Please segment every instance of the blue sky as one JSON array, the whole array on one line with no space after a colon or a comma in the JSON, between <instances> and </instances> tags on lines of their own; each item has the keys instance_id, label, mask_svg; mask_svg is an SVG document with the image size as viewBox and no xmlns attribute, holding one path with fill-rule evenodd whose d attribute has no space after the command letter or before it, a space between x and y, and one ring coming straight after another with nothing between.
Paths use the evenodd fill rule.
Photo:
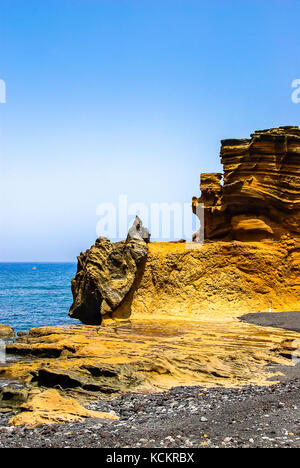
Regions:
<instances>
[{"instance_id":1,"label":"blue sky","mask_svg":"<svg viewBox=\"0 0 300 468\"><path fill-rule=\"evenodd\" d=\"M6 81L8 102L0 105L0 261L75 261L79 252L89 247L96 239L96 206L103 202L116 202L120 194L127 194L129 202L186 202L199 193L199 176L201 172L220 171L219 154L220 139L232 137L246 137L256 129L299 124L300 106L291 102L292 81L300 77L300 34L299 30L300 2L296 0L150 0L0 0L0 78Z\"/></svg>"}]
</instances>

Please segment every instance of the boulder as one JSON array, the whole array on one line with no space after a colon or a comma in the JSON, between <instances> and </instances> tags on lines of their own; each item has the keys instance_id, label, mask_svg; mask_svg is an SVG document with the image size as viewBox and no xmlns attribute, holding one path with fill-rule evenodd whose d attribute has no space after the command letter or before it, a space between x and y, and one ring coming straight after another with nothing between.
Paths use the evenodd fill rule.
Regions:
<instances>
[{"instance_id":1,"label":"boulder","mask_svg":"<svg viewBox=\"0 0 300 468\"><path fill-rule=\"evenodd\" d=\"M13 328L7 325L1 325L0 323L0 339L3 340L7 340L13 338L15 335Z\"/></svg>"},{"instance_id":2,"label":"boulder","mask_svg":"<svg viewBox=\"0 0 300 468\"><path fill-rule=\"evenodd\" d=\"M146 257L148 249L146 244L143 240L137 239L130 239L114 243L105 238L100 237L92 247L78 257L78 264L76 276L72 280L71 285L73 297L73 303L68 314L72 317L80 320L86 324L94 325L101 324L103 315L108 315L114 311L121 303L130 290L136 277L138 269L142 262Z\"/></svg>"},{"instance_id":3,"label":"boulder","mask_svg":"<svg viewBox=\"0 0 300 468\"><path fill-rule=\"evenodd\" d=\"M136 217L131 228L130 228L128 232L127 241L131 239L145 241L143 242L149 243L150 241L151 234L150 234L148 229L144 227L143 228L143 224L141 220L137 215Z\"/></svg>"}]
</instances>

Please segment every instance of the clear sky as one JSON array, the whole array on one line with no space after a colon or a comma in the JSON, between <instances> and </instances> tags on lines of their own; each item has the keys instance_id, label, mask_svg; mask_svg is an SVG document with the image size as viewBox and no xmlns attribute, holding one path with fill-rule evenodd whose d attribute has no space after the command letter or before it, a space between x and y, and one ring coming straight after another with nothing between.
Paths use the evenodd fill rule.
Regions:
<instances>
[{"instance_id":1,"label":"clear sky","mask_svg":"<svg viewBox=\"0 0 300 468\"><path fill-rule=\"evenodd\" d=\"M75 261L78 254L90 246L96 238L97 204L104 202L116 202L120 194L127 194L129 202L186 202L199 193L199 176L201 172L220 171L219 143L222 138L246 137L256 129L299 124L300 106L291 102L291 82L300 77L300 0L10 0L0 0L0 78L6 81L8 102L0 105L0 261Z\"/></svg>"}]
</instances>

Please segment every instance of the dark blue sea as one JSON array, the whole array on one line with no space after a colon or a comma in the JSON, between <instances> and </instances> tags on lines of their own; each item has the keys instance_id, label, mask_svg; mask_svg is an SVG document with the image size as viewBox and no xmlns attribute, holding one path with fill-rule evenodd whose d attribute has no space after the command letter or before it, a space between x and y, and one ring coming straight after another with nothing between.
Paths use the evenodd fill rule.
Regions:
<instances>
[{"instance_id":1,"label":"dark blue sea","mask_svg":"<svg viewBox=\"0 0 300 468\"><path fill-rule=\"evenodd\" d=\"M30 328L48 325L72 324L81 323L76 320L68 318L68 312L69 308L72 303L71 284L71 278L76 274L76 264L72 263L0 263L0 324L6 324L12 326L16 331L28 331Z\"/></svg>"}]
</instances>

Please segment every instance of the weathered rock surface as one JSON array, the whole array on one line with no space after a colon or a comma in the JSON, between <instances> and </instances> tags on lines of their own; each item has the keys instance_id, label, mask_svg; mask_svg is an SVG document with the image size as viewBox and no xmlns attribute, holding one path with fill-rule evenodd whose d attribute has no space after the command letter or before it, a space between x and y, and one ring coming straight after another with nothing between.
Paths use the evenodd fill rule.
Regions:
<instances>
[{"instance_id":1,"label":"weathered rock surface","mask_svg":"<svg viewBox=\"0 0 300 468\"><path fill-rule=\"evenodd\" d=\"M7 340L13 338L15 335L13 328L7 325L1 325L0 323L0 339L3 340Z\"/></svg>"},{"instance_id":2,"label":"weathered rock surface","mask_svg":"<svg viewBox=\"0 0 300 468\"><path fill-rule=\"evenodd\" d=\"M214 239L252 241L257 241L265 239L280 239L283 234L300 237L300 129L296 127L281 127L275 129L256 131L250 139L234 140L223 140L221 148L221 159L224 169L224 174L214 173L201 175L201 198L193 198L193 208L195 213L198 204L203 202L205 211L205 239ZM220 180L224 178L222 186Z\"/></svg>"},{"instance_id":3,"label":"weathered rock surface","mask_svg":"<svg viewBox=\"0 0 300 468\"><path fill-rule=\"evenodd\" d=\"M150 242L150 238L151 236L148 229L144 227L142 222L140 218L137 215L136 217L131 228L130 228L128 232L127 241L131 239L144 241L144 242L148 243Z\"/></svg>"},{"instance_id":4,"label":"weathered rock surface","mask_svg":"<svg viewBox=\"0 0 300 468\"><path fill-rule=\"evenodd\" d=\"M69 314L72 318L76 318L80 320L84 323L93 325L100 324L103 316L114 311L121 303L131 288L135 280L138 269L142 265L147 253L147 246L145 242L137 239L132 239L114 243L105 238L98 238L92 247L78 257L77 273L71 284L74 301L70 309Z\"/></svg>"},{"instance_id":5,"label":"weathered rock surface","mask_svg":"<svg viewBox=\"0 0 300 468\"><path fill-rule=\"evenodd\" d=\"M78 258L78 272L72 283L74 301L69 314L87 324L100 324L104 318L159 317L198 317L204 312L212 312L222 307L243 313L268 310L271 305L274 310L299 310L300 242L300 129L296 127L283 127L256 132L247 140L226 140L222 141L221 156L224 167L224 184L220 185L222 174L202 174L201 181L202 196L198 199L193 198L193 209L196 213L199 203L204 203L205 212L204 227L206 241L218 240L195 249L189 244L148 244L148 256L141 220L137 217L126 242L113 243L100 237L92 248Z\"/></svg>"},{"instance_id":6,"label":"weathered rock surface","mask_svg":"<svg viewBox=\"0 0 300 468\"><path fill-rule=\"evenodd\" d=\"M0 404L5 410L15 409L24 403L23 398L31 398L35 389L59 388L62 396L75 398L83 404L101 396L106 398L125 392L165 390L178 385L230 386L234 385L259 384L267 385L272 371L269 364L294 365L291 357L295 350L293 344L299 337L299 333L239 322L239 317L244 313L268 310L272 303L272 310L300 310L299 295L299 251L296 247L296 240L288 237L280 241L256 242L209 242L194 248L192 243L151 243L148 247L148 255L143 261L143 268L139 268L129 291L116 309L103 315L102 326L74 326L46 327L30 330L29 334L22 334L12 343L7 344L7 353L21 355L22 359L0 366L0 378L9 381L18 381L26 387L18 392L3 386ZM12 423L31 424L42 420L36 419L34 410L30 416ZM57 411L53 410L53 420L57 420ZM81 284L86 284L84 276Z\"/></svg>"},{"instance_id":7,"label":"weathered rock surface","mask_svg":"<svg viewBox=\"0 0 300 468\"><path fill-rule=\"evenodd\" d=\"M202 174L202 197L193 201L194 211L202 201L205 206L205 243L146 243L139 238L115 243L100 237L91 248L79 256L77 274L72 281L73 303L70 310L71 316L93 326L45 327L31 330L7 345L8 353L25 356L20 360L0 366L0 378L23 383L22 392L3 387L0 398L0 407L13 408L25 398L32 402L36 391L59 388L62 396L75 397L83 402L129 391L144 391L165 390L177 385L232 386L248 384L270 384L271 364L292 365L299 334L295 331L263 327L239 321L241 315L251 312L300 310L299 181L300 129L292 127L255 132L250 140L227 140L222 143L221 155L224 166L224 186L220 185L221 174ZM51 420L50 414L39 416L39 402L30 416L30 405L21 404L25 416L11 423L28 424ZM56 419L57 409L51 408Z\"/></svg>"},{"instance_id":8,"label":"weathered rock surface","mask_svg":"<svg viewBox=\"0 0 300 468\"><path fill-rule=\"evenodd\" d=\"M21 412L15 416L10 421L10 425L14 426L25 425L32 428L42 424L57 423L64 423L68 422L81 421L87 418L114 419L119 419L118 417L108 413L88 410L82 406L74 399L61 396L57 390L53 389L49 389L42 392L38 391L30 397L28 402L20 406Z\"/></svg>"},{"instance_id":9,"label":"weathered rock surface","mask_svg":"<svg viewBox=\"0 0 300 468\"><path fill-rule=\"evenodd\" d=\"M268 311L271 306L273 311L283 311L300 310L300 246L296 239L285 238L280 242L273 241L265 242L242 242L238 241L226 242L208 242L203 245L161 243L151 243L143 271L130 292L112 315L113 318L126 318L142 320L173 319L202 320L202 317L216 317L225 313L237 314Z\"/></svg>"},{"instance_id":10,"label":"weathered rock surface","mask_svg":"<svg viewBox=\"0 0 300 468\"><path fill-rule=\"evenodd\" d=\"M186 317L170 320L151 316L147 319L122 322L113 322L105 326L68 326L45 327L34 329L8 346L8 352L26 351L26 356L15 362L10 362L0 368L1 379L18 381L22 387L5 386L0 389L0 406L6 410L19 408L23 411L11 424L35 424L41 422L62 421L64 417L60 402L58 407L54 405L56 398L50 398L48 402L43 398L43 410L38 399L37 405L32 405L33 397L48 389L59 389L61 397L74 398L82 405L101 398L106 398L129 392L149 392L167 390L177 385L230 386L237 386L251 383L267 385L271 383L268 379L275 374L269 364L293 365L291 357L295 350L290 344L296 341L300 334L290 331L263 327L241 322L238 317L238 310L235 314L229 309L223 308L213 313L204 313L196 320L192 320L187 313ZM51 349L57 348L60 357L47 356L30 358L37 355L36 350L40 348L46 349L46 345L51 345ZM289 349L286 344L288 339Z\"/></svg>"},{"instance_id":11,"label":"weathered rock surface","mask_svg":"<svg viewBox=\"0 0 300 468\"><path fill-rule=\"evenodd\" d=\"M120 448L127 447L131 449L125 452L138 454L141 447L157 452L158 447L177 453L180 447L194 452L199 448L300 448L299 407L300 380L298 370L297 377L271 387L247 386L240 388L230 388L218 387L207 389L200 386L178 387L172 389L168 392L124 395L108 400L101 400L91 405L93 410L114 412L121 416L119 421L88 419L80 422L38 427L32 430L22 427L7 427L7 416L0 417L0 448L85 448L110 448ZM133 462L126 465L134 466Z\"/></svg>"},{"instance_id":12,"label":"weathered rock surface","mask_svg":"<svg viewBox=\"0 0 300 468\"><path fill-rule=\"evenodd\" d=\"M20 407L23 403L27 401L29 393L29 390L25 386L14 383L9 383L9 384L2 386L0 394L0 412L6 412L7 409L11 410L12 409L16 409Z\"/></svg>"}]
</instances>

